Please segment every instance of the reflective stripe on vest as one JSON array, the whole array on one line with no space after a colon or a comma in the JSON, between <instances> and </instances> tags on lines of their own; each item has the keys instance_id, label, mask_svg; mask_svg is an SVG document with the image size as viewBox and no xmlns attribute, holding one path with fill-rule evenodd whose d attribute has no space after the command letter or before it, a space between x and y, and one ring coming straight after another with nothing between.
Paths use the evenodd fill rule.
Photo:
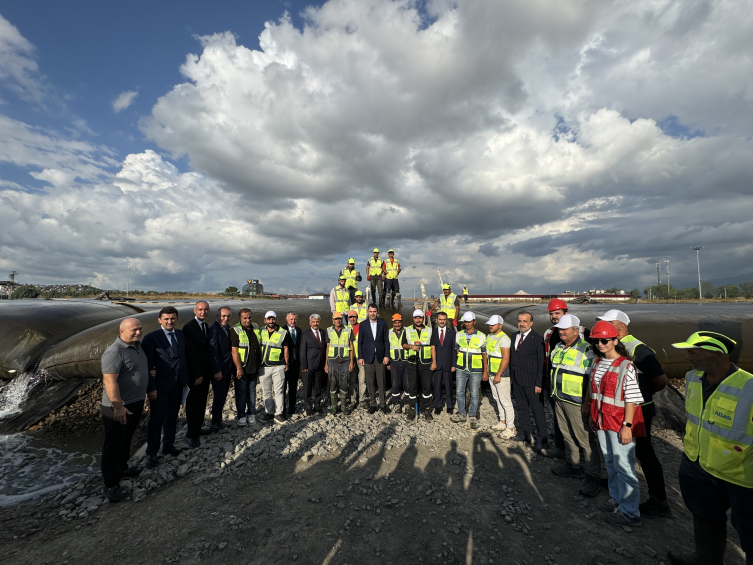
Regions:
<instances>
[{"instance_id":1,"label":"reflective stripe on vest","mask_svg":"<svg viewBox=\"0 0 753 565\"><path fill-rule=\"evenodd\" d=\"M350 310L356 311L358 316L358 323L362 322L368 317L367 313L368 307L366 304L360 304L356 303L350 305Z\"/></svg>"},{"instance_id":2,"label":"reflective stripe on vest","mask_svg":"<svg viewBox=\"0 0 753 565\"><path fill-rule=\"evenodd\" d=\"M632 364L630 360L624 357L619 357L613 361L602 377L598 389L592 378L591 385L591 395L592 399L591 410L592 419L597 423L598 429L619 432L622 426L624 419L625 402L624 397L624 382L628 371ZM595 359L592 367L597 365L600 359Z\"/></svg>"},{"instance_id":3,"label":"reflective stripe on vest","mask_svg":"<svg viewBox=\"0 0 753 565\"><path fill-rule=\"evenodd\" d=\"M449 320L453 320L456 314L455 301L458 297L452 293L447 297L445 297L444 294L440 295L440 305L439 312L445 312Z\"/></svg>"},{"instance_id":4,"label":"reflective stripe on vest","mask_svg":"<svg viewBox=\"0 0 753 565\"><path fill-rule=\"evenodd\" d=\"M288 331L281 328L277 330L270 336L269 332L266 328L260 331L261 335L261 341L263 364L267 366L273 366L284 365L285 361L283 353L283 343Z\"/></svg>"},{"instance_id":5,"label":"reflective stripe on vest","mask_svg":"<svg viewBox=\"0 0 753 565\"><path fill-rule=\"evenodd\" d=\"M328 358L331 359L350 359L350 341L352 340L350 327L343 326L339 336L338 336L334 327L327 328L327 333L329 341L328 348Z\"/></svg>"},{"instance_id":6,"label":"reflective stripe on vest","mask_svg":"<svg viewBox=\"0 0 753 565\"><path fill-rule=\"evenodd\" d=\"M585 340L581 340L566 349L563 342L558 343L551 355L551 383L552 395L563 401L582 406L585 377L592 364L593 357L590 353L590 345Z\"/></svg>"},{"instance_id":7,"label":"reflective stripe on vest","mask_svg":"<svg viewBox=\"0 0 753 565\"><path fill-rule=\"evenodd\" d=\"M489 366L489 376L496 375L502 362L501 342L508 337L503 330L497 334L489 334L486 338L487 355ZM509 377L509 364L500 376L504 377Z\"/></svg>"},{"instance_id":8,"label":"reflective stripe on vest","mask_svg":"<svg viewBox=\"0 0 753 565\"><path fill-rule=\"evenodd\" d=\"M431 330L425 326L421 330L419 333L413 325L406 327L407 335L407 340L410 345L413 345L417 342L421 342L420 352L419 350L421 364L431 364L431 348L430 344L431 334ZM412 350L408 350L407 353L408 359L411 363L415 363L416 359L416 352Z\"/></svg>"},{"instance_id":9,"label":"reflective stripe on vest","mask_svg":"<svg viewBox=\"0 0 753 565\"><path fill-rule=\"evenodd\" d=\"M348 290L344 288L340 288L339 286L334 288L334 292L335 310L341 313L347 313L349 309L350 294Z\"/></svg>"},{"instance_id":10,"label":"reflective stripe on vest","mask_svg":"<svg viewBox=\"0 0 753 565\"><path fill-rule=\"evenodd\" d=\"M356 277L359 272L355 268L351 270L346 267L341 270L340 275L346 277L346 281L345 286L346 289L357 289L357 284Z\"/></svg>"},{"instance_id":11,"label":"reflective stripe on vest","mask_svg":"<svg viewBox=\"0 0 753 565\"><path fill-rule=\"evenodd\" d=\"M486 337L483 333L479 332L470 336L465 332L460 332L456 334L456 343L459 347L457 361L457 368L473 372L483 372L483 360L481 348L485 345Z\"/></svg>"},{"instance_id":12,"label":"reflective stripe on vest","mask_svg":"<svg viewBox=\"0 0 753 565\"><path fill-rule=\"evenodd\" d=\"M634 356L635 349L640 345L645 345L644 343L631 335L628 335L623 338L620 338L620 342L623 343L631 356ZM641 376L644 374L636 365L636 372L640 383ZM643 406L653 404L653 397L652 400L643 403ZM651 351L655 351L653 349L649 348Z\"/></svg>"},{"instance_id":13,"label":"reflective stripe on vest","mask_svg":"<svg viewBox=\"0 0 753 565\"><path fill-rule=\"evenodd\" d=\"M406 350L402 348L402 337L406 329L403 329L398 335L393 328L388 331L390 347L390 358L395 361L404 361Z\"/></svg>"},{"instance_id":14,"label":"reflective stripe on vest","mask_svg":"<svg viewBox=\"0 0 753 565\"><path fill-rule=\"evenodd\" d=\"M382 274L382 259L374 259L373 257L368 260L369 274L371 276L377 276Z\"/></svg>"},{"instance_id":15,"label":"reflective stripe on vest","mask_svg":"<svg viewBox=\"0 0 753 565\"><path fill-rule=\"evenodd\" d=\"M247 334L240 323L238 323L231 327L235 331L239 338L239 346L238 348L242 366L245 367L247 363L247 359L250 343ZM256 323L252 323L252 329L257 337L257 342L259 339L258 325Z\"/></svg>"},{"instance_id":16,"label":"reflective stripe on vest","mask_svg":"<svg viewBox=\"0 0 753 565\"><path fill-rule=\"evenodd\" d=\"M387 279L397 279L398 275L397 270L398 272L399 261L395 258L391 264L389 258L384 262L386 274L385 275Z\"/></svg>"},{"instance_id":17,"label":"reflective stripe on vest","mask_svg":"<svg viewBox=\"0 0 753 565\"><path fill-rule=\"evenodd\" d=\"M704 408L702 377L704 373L699 371L691 371L686 374L686 411L688 419L684 441L684 452L689 459L698 461L703 469L717 478L748 488L753 488L753 384L753 375L740 369L722 381L708 399Z\"/></svg>"}]
</instances>

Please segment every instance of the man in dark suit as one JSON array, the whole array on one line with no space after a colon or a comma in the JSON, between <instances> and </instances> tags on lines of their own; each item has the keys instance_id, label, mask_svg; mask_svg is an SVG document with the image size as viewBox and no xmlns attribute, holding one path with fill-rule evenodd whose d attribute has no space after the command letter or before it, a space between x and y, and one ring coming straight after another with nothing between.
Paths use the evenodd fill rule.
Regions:
<instances>
[{"instance_id":1,"label":"man in dark suit","mask_svg":"<svg viewBox=\"0 0 753 565\"><path fill-rule=\"evenodd\" d=\"M305 413L310 416L320 411L320 400L325 377L324 369L326 361L326 351L328 340L326 333L319 328L321 319L319 314L312 314L309 319L310 330L301 333L299 355L302 374L302 383Z\"/></svg>"},{"instance_id":2,"label":"man in dark suit","mask_svg":"<svg viewBox=\"0 0 753 565\"><path fill-rule=\"evenodd\" d=\"M195 306L194 311L195 317L183 326L183 330L186 341L186 358L188 365L190 390L186 402L187 435L189 447L194 448L200 445L199 436L212 433L208 430L202 430L205 414L210 381L214 375L211 367L207 319L210 309L208 303L204 301L198 301Z\"/></svg>"},{"instance_id":3,"label":"man in dark suit","mask_svg":"<svg viewBox=\"0 0 753 565\"><path fill-rule=\"evenodd\" d=\"M453 411L452 386L452 376L456 369L457 356L455 350L456 329L451 325L448 326L448 318L446 312L440 312L437 316L437 327L433 329L431 340L432 363L431 368L433 372L435 414L440 414L442 410L442 386L444 385L446 400L447 412L450 416Z\"/></svg>"},{"instance_id":4,"label":"man in dark suit","mask_svg":"<svg viewBox=\"0 0 753 565\"><path fill-rule=\"evenodd\" d=\"M232 346L229 335L230 327L229 322L233 314L229 307L221 307L215 322L208 330L210 360L213 376L211 382L213 395L211 432L217 432L223 427L222 420L222 415L234 369L232 354Z\"/></svg>"},{"instance_id":5,"label":"man in dark suit","mask_svg":"<svg viewBox=\"0 0 753 565\"><path fill-rule=\"evenodd\" d=\"M385 320L377 317L378 311L376 304L372 303L367 309L368 319L361 322L358 334L358 363L364 367L366 381L371 401L369 413L373 414L378 410L376 392L379 388L379 400L381 408L385 414L389 414L389 409L386 405L385 394L385 368L389 361L389 350L390 350L387 324Z\"/></svg>"},{"instance_id":6,"label":"man in dark suit","mask_svg":"<svg viewBox=\"0 0 753 565\"><path fill-rule=\"evenodd\" d=\"M295 408L300 369L301 365L300 360L300 349L302 330L297 325L297 314L294 312L289 312L286 317L287 324L285 327L290 337L291 343L289 354L289 358L288 369L285 373L285 379L287 412L288 416L295 414Z\"/></svg>"},{"instance_id":7,"label":"man in dark suit","mask_svg":"<svg viewBox=\"0 0 753 565\"><path fill-rule=\"evenodd\" d=\"M519 331L514 333L512 337L510 367L518 417L518 433L512 440L530 443L531 439L531 426L530 422L532 414L537 428L537 436L534 450L538 453L547 448L548 442L548 435L542 391L545 368L545 359L543 337L532 329L533 317L530 312L520 312L517 316L517 323Z\"/></svg>"},{"instance_id":8,"label":"man in dark suit","mask_svg":"<svg viewBox=\"0 0 753 565\"><path fill-rule=\"evenodd\" d=\"M160 444L160 435L162 434L162 454L178 455L181 451L174 446L178 415L182 399L184 387L188 385L189 380L187 364L185 355L186 345L183 331L175 329L178 318L178 311L173 307L166 307L159 311L158 321L161 328L148 334L142 342L142 347L147 357L150 375L147 393L150 404L150 415L147 434L146 467L157 468L157 455Z\"/></svg>"}]
</instances>

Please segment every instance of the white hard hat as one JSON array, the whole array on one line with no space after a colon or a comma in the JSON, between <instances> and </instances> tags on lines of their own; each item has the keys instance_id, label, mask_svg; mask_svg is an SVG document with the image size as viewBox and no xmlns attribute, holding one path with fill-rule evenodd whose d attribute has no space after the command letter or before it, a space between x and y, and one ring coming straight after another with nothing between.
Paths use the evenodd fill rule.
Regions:
<instances>
[{"instance_id":1,"label":"white hard hat","mask_svg":"<svg viewBox=\"0 0 753 565\"><path fill-rule=\"evenodd\" d=\"M276 318L277 316L275 312L273 311L267 311L265 315L265 319L268 318L272 317Z\"/></svg>"},{"instance_id":2,"label":"white hard hat","mask_svg":"<svg viewBox=\"0 0 753 565\"><path fill-rule=\"evenodd\" d=\"M413 317L424 317L424 312L420 309L416 309L413 313Z\"/></svg>"},{"instance_id":3,"label":"white hard hat","mask_svg":"<svg viewBox=\"0 0 753 565\"><path fill-rule=\"evenodd\" d=\"M498 324L503 324L503 321L504 322L502 317L498 315L492 315L489 319L487 323L487 325L492 326Z\"/></svg>"},{"instance_id":4,"label":"white hard hat","mask_svg":"<svg viewBox=\"0 0 753 565\"><path fill-rule=\"evenodd\" d=\"M472 312L465 312L460 320L464 322L467 321L472 321L476 320L475 314Z\"/></svg>"},{"instance_id":5,"label":"white hard hat","mask_svg":"<svg viewBox=\"0 0 753 565\"><path fill-rule=\"evenodd\" d=\"M574 315L566 314L561 317L559 322L553 327L561 329L568 329L568 328L580 326L580 322L579 318Z\"/></svg>"},{"instance_id":6,"label":"white hard hat","mask_svg":"<svg viewBox=\"0 0 753 565\"><path fill-rule=\"evenodd\" d=\"M619 321L627 325L630 323L629 317L623 312L619 310L613 309L606 312L603 316L597 317L597 319L611 322L612 321Z\"/></svg>"}]
</instances>

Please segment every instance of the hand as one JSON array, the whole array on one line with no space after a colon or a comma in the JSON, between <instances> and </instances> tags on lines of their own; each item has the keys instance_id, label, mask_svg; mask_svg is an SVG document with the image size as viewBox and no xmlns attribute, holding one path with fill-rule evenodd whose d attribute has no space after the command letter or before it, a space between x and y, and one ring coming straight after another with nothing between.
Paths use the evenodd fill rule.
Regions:
<instances>
[{"instance_id":1,"label":"hand","mask_svg":"<svg viewBox=\"0 0 753 565\"><path fill-rule=\"evenodd\" d=\"M410 347L412 351L418 352L420 350L420 346L418 345L411 345Z\"/></svg>"},{"instance_id":2,"label":"hand","mask_svg":"<svg viewBox=\"0 0 753 565\"><path fill-rule=\"evenodd\" d=\"M287 372L289 371L289 365L287 364L286 363L284 371Z\"/></svg>"},{"instance_id":3,"label":"hand","mask_svg":"<svg viewBox=\"0 0 753 565\"><path fill-rule=\"evenodd\" d=\"M150 374L151 377L154 378L156 377L156 369L152 369L149 374Z\"/></svg>"},{"instance_id":4,"label":"hand","mask_svg":"<svg viewBox=\"0 0 753 565\"><path fill-rule=\"evenodd\" d=\"M487 381L489 380L489 376L487 372L485 370L482 375L482 379L483 381Z\"/></svg>"},{"instance_id":5,"label":"hand","mask_svg":"<svg viewBox=\"0 0 753 565\"><path fill-rule=\"evenodd\" d=\"M241 368L237 368L236 374L236 378L239 379L241 379L244 375L244 371L242 367Z\"/></svg>"},{"instance_id":6,"label":"hand","mask_svg":"<svg viewBox=\"0 0 753 565\"><path fill-rule=\"evenodd\" d=\"M621 445L629 445L632 441L632 433L631 429L623 425L619 432L619 440Z\"/></svg>"},{"instance_id":7,"label":"hand","mask_svg":"<svg viewBox=\"0 0 753 565\"><path fill-rule=\"evenodd\" d=\"M218 381L220 381L222 378L222 373L220 372L214 374L214 379Z\"/></svg>"},{"instance_id":8,"label":"hand","mask_svg":"<svg viewBox=\"0 0 753 565\"><path fill-rule=\"evenodd\" d=\"M150 401L153 401L157 399L157 390L154 390L147 393L147 396Z\"/></svg>"},{"instance_id":9,"label":"hand","mask_svg":"<svg viewBox=\"0 0 753 565\"><path fill-rule=\"evenodd\" d=\"M370 275L367 275L367 281L370 281Z\"/></svg>"},{"instance_id":10,"label":"hand","mask_svg":"<svg viewBox=\"0 0 753 565\"><path fill-rule=\"evenodd\" d=\"M383 274L382 276L382 280L385 281L386 279L386 278Z\"/></svg>"},{"instance_id":11,"label":"hand","mask_svg":"<svg viewBox=\"0 0 753 565\"><path fill-rule=\"evenodd\" d=\"M432 362L432 363L430 367L430 371L436 371L437 367L436 362Z\"/></svg>"},{"instance_id":12,"label":"hand","mask_svg":"<svg viewBox=\"0 0 753 565\"><path fill-rule=\"evenodd\" d=\"M541 387L537 387L535 386L534 388L535 394L540 394L542 393L542 389Z\"/></svg>"},{"instance_id":13,"label":"hand","mask_svg":"<svg viewBox=\"0 0 753 565\"><path fill-rule=\"evenodd\" d=\"M121 402L117 404L113 404L113 410L114 418L117 422L121 424L125 424L127 419L127 415L132 414Z\"/></svg>"},{"instance_id":14,"label":"hand","mask_svg":"<svg viewBox=\"0 0 753 565\"><path fill-rule=\"evenodd\" d=\"M501 377L499 376L495 376L494 380L494 384L499 384L501 381Z\"/></svg>"},{"instance_id":15,"label":"hand","mask_svg":"<svg viewBox=\"0 0 753 565\"><path fill-rule=\"evenodd\" d=\"M389 363L389 357L384 357L383 362L382 362L384 365L388 365Z\"/></svg>"},{"instance_id":16,"label":"hand","mask_svg":"<svg viewBox=\"0 0 753 565\"><path fill-rule=\"evenodd\" d=\"M202 383L203 379L203 377L199 377L194 381L193 385L200 385Z\"/></svg>"},{"instance_id":17,"label":"hand","mask_svg":"<svg viewBox=\"0 0 753 565\"><path fill-rule=\"evenodd\" d=\"M456 372L456 367L452 367L451 370L451 372Z\"/></svg>"},{"instance_id":18,"label":"hand","mask_svg":"<svg viewBox=\"0 0 753 565\"><path fill-rule=\"evenodd\" d=\"M302 372L308 372L308 369L302 369Z\"/></svg>"},{"instance_id":19,"label":"hand","mask_svg":"<svg viewBox=\"0 0 753 565\"><path fill-rule=\"evenodd\" d=\"M456 328L458 324L457 322L457 319L455 319L453 320L453 324Z\"/></svg>"},{"instance_id":20,"label":"hand","mask_svg":"<svg viewBox=\"0 0 753 565\"><path fill-rule=\"evenodd\" d=\"M349 366L349 372L352 372L354 368L354 364L353 361L350 361Z\"/></svg>"},{"instance_id":21,"label":"hand","mask_svg":"<svg viewBox=\"0 0 753 565\"><path fill-rule=\"evenodd\" d=\"M359 365L364 366L365 364L365 363L364 359L359 359L358 361Z\"/></svg>"},{"instance_id":22,"label":"hand","mask_svg":"<svg viewBox=\"0 0 753 565\"><path fill-rule=\"evenodd\" d=\"M326 374L328 374L328 363L325 363L324 368L325 375Z\"/></svg>"}]
</instances>

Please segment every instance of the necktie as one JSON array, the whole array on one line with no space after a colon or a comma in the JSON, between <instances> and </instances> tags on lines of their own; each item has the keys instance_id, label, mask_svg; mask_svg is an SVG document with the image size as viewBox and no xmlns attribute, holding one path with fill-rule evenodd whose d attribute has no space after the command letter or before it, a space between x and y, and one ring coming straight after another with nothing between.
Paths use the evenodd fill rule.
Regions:
<instances>
[{"instance_id":1,"label":"necktie","mask_svg":"<svg viewBox=\"0 0 753 565\"><path fill-rule=\"evenodd\" d=\"M172 349L177 353L177 346L175 341L174 332L170 332L168 333L170 344Z\"/></svg>"},{"instance_id":2,"label":"necktie","mask_svg":"<svg viewBox=\"0 0 753 565\"><path fill-rule=\"evenodd\" d=\"M206 324L203 322L201 322L201 329L206 339L207 335Z\"/></svg>"},{"instance_id":3,"label":"necktie","mask_svg":"<svg viewBox=\"0 0 753 565\"><path fill-rule=\"evenodd\" d=\"M443 346L444 340L444 329L441 329L440 332L440 345Z\"/></svg>"},{"instance_id":4,"label":"necktie","mask_svg":"<svg viewBox=\"0 0 753 565\"><path fill-rule=\"evenodd\" d=\"M516 347L516 350L518 350L522 344L525 338L525 336L524 334L520 334L520 337L518 343Z\"/></svg>"},{"instance_id":5,"label":"necktie","mask_svg":"<svg viewBox=\"0 0 753 565\"><path fill-rule=\"evenodd\" d=\"M314 330L314 332L320 347L321 347L322 344L321 341L319 334L320 333L316 330Z\"/></svg>"}]
</instances>

